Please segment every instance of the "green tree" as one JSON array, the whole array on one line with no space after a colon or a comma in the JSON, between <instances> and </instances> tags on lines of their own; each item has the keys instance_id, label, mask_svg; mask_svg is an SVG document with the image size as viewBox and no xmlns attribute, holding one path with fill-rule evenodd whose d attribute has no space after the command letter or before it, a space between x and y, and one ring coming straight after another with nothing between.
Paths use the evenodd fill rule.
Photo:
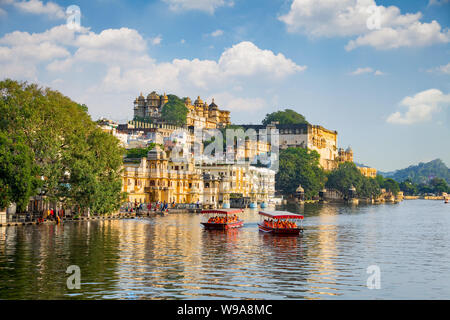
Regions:
<instances>
[{"instance_id":1,"label":"green tree","mask_svg":"<svg viewBox=\"0 0 450 320\"><path fill-rule=\"evenodd\" d=\"M14 141L22 141L31 151L33 162L38 168L37 176L44 178L41 189L48 201L59 201L68 205L78 205L83 208L89 208L93 209L106 208L110 209L118 206L116 199L121 197L120 187L121 183L120 173L123 152L118 139L102 131L91 119L87 111L87 107L74 102L60 93L47 88L43 89L34 84L21 83L8 79L0 83L0 90L3 94L0 98L0 112L2 116L0 123L0 131ZM98 206L99 201L104 204Z\"/></svg>"},{"instance_id":2,"label":"green tree","mask_svg":"<svg viewBox=\"0 0 450 320\"><path fill-rule=\"evenodd\" d=\"M33 161L33 155L30 149L20 141L15 142L8 138L5 133L0 131L0 208L6 208L12 203L16 203L19 211L26 209L30 196L35 194L40 183L40 181L37 176L37 167Z\"/></svg>"},{"instance_id":3,"label":"green tree","mask_svg":"<svg viewBox=\"0 0 450 320\"><path fill-rule=\"evenodd\" d=\"M127 149L126 152L126 157L129 158L143 158L147 157L149 151L153 149L156 145L156 143L150 143L147 147L143 148L135 148Z\"/></svg>"},{"instance_id":4,"label":"green tree","mask_svg":"<svg viewBox=\"0 0 450 320\"><path fill-rule=\"evenodd\" d=\"M437 194L441 194L449 191L449 188L446 181L444 179L435 177L430 182L430 186L432 187L433 191L433 193Z\"/></svg>"},{"instance_id":5,"label":"green tree","mask_svg":"<svg viewBox=\"0 0 450 320\"><path fill-rule=\"evenodd\" d=\"M319 191L324 187L325 179L325 174L323 170L319 165L320 156L317 152L298 147L296 148L288 148L280 151L279 158L279 169L276 175L276 189L281 191L285 194L293 194L301 183L305 191L305 197L308 198L318 195Z\"/></svg>"},{"instance_id":6,"label":"green tree","mask_svg":"<svg viewBox=\"0 0 450 320\"><path fill-rule=\"evenodd\" d=\"M391 178L386 178L381 186L381 188L387 189L385 190L391 192L393 193L391 194L397 195L397 194L400 190L399 184L393 179Z\"/></svg>"},{"instance_id":7,"label":"green tree","mask_svg":"<svg viewBox=\"0 0 450 320\"><path fill-rule=\"evenodd\" d=\"M266 115L263 121L262 122L263 125L267 125L275 121L275 122L279 122L279 124L306 124L308 123L303 115L300 114L293 110L289 109L285 109L284 111L277 111Z\"/></svg>"},{"instance_id":8,"label":"green tree","mask_svg":"<svg viewBox=\"0 0 450 320\"><path fill-rule=\"evenodd\" d=\"M175 95L169 94L168 97L168 101L162 108L161 112L161 116L164 121L175 125L182 126L186 124L186 120L188 111L188 109L185 105L184 101Z\"/></svg>"},{"instance_id":9,"label":"green tree","mask_svg":"<svg viewBox=\"0 0 450 320\"><path fill-rule=\"evenodd\" d=\"M368 178L362 175L355 164L351 162L346 162L340 164L337 169L331 171L328 175L328 179L326 184L326 188L335 189L341 192L344 196L348 197L350 195L350 191L349 191L352 186L356 189L357 196L363 198L370 198L377 197L380 193L380 188L377 179Z\"/></svg>"},{"instance_id":10,"label":"green tree","mask_svg":"<svg viewBox=\"0 0 450 320\"><path fill-rule=\"evenodd\" d=\"M411 195L409 196L416 195L417 195L419 191L418 186L415 184L409 179L404 181L399 184L400 190L406 195Z\"/></svg>"}]
</instances>

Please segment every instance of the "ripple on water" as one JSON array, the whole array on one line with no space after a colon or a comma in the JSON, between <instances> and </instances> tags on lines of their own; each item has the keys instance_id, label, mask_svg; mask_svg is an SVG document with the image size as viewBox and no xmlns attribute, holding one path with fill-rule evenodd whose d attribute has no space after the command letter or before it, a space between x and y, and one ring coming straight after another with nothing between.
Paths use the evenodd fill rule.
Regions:
<instances>
[{"instance_id":1,"label":"ripple on water","mask_svg":"<svg viewBox=\"0 0 450 320\"><path fill-rule=\"evenodd\" d=\"M450 207L431 201L406 201L397 205L363 206L356 207L325 205L306 206L298 211L305 215L305 231L302 237L276 237L258 232L257 225L259 218L256 212L248 210L242 215L246 223L242 229L225 232L211 232L201 229L199 214L177 214L149 219L110 221L94 221L87 223L68 223L57 226L32 226L25 228L0 228L0 299L53 299L57 298L80 299L324 299L407 299L441 299L450 297L450 282L448 278L450 262ZM82 279L81 290L67 290L65 269L72 264L80 266ZM367 267L375 264L381 268L381 290L370 290L366 287Z\"/></svg>"}]
</instances>

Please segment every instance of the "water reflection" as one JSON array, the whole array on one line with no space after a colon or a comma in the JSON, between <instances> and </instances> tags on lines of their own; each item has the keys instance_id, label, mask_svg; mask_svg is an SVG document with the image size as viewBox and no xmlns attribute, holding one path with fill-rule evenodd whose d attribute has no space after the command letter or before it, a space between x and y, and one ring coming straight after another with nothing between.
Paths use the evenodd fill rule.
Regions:
<instances>
[{"instance_id":1,"label":"water reflection","mask_svg":"<svg viewBox=\"0 0 450 320\"><path fill-rule=\"evenodd\" d=\"M394 205L362 206L309 205L288 207L289 211L305 214L303 237L281 237L259 232L257 226L259 219L257 211L246 210L243 215L245 223L242 228L225 231L203 229L200 224L201 216L193 214L177 214L149 219L78 222L64 224L0 228L0 299L184 299L188 298L211 299L228 299L233 298L256 299L393 298L450 298L450 286L447 275L450 263L450 209L431 201L412 201ZM366 267L373 264L380 265L382 272L382 290L370 290L366 288ZM69 290L66 286L67 275L65 271L69 265L81 266L81 290Z\"/></svg>"}]
</instances>

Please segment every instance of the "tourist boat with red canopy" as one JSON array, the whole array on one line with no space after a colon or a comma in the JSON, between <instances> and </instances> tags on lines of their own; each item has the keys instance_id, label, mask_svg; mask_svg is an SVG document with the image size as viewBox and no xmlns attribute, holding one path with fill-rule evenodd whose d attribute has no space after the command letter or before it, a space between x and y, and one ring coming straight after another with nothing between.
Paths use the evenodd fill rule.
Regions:
<instances>
[{"instance_id":1,"label":"tourist boat with red canopy","mask_svg":"<svg viewBox=\"0 0 450 320\"><path fill-rule=\"evenodd\" d=\"M244 221L237 216L244 211L241 209L212 209L210 210L202 210L202 214L206 215L208 218L207 220L201 223L206 229L225 230L234 228L238 228L243 226Z\"/></svg>"},{"instance_id":2,"label":"tourist boat with red canopy","mask_svg":"<svg viewBox=\"0 0 450 320\"><path fill-rule=\"evenodd\" d=\"M301 215L284 211L260 211L259 214L262 219L258 226L260 231L268 233L283 235L297 235L301 232L303 232L302 222L304 217Z\"/></svg>"}]
</instances>

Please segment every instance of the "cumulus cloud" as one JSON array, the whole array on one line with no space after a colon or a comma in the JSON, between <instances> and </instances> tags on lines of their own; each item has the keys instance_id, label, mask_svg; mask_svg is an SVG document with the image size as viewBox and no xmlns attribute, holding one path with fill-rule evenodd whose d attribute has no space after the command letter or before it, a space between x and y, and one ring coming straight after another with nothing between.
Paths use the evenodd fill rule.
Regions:
<instances>
[{"instance_id":1,"label":"cumulus cloud","mask_svg":"<svg viewBox=\"0 0 450 320\"><path fill-rule=\"evenodd\" d=\"M412 97L406 97L400 102L400 106L408 108L405 113L397 112L392 113L387 119L387 123L398 124L402 124L406 125L428 121L432 119L432 115L440 111L444 107L448 107L450 104L450 94L445 94L437 89L430 89L418 93Z\"/></svg>"},{"instance_id":2,"label":"cumulus cloud","mask_svg":"<svg viewBox=\"0 0 450 320\"><path fill-rule=\"evenodd\" d=\"M289 32L305 34L310 37L358 37L347 44L346 50L352 50L361 46L371 46L383 50L392 49L402 47L425 46L437 43L450 43L450 30L441 30L441 26L435 21L428 23L419 22L423 15L419 12L414 14L401 14L399 8L394 6L378 6L374 0L341 0L337 1L321 0L294 0L288 13L278 18L285 23Z\"/></svg>"},{"instance_id":3,"label":"cumulus cloud","mask_svg":"<svg viewBox=\"0 0 450 320\"><path fill-rule=\"evenodd\" d=\"M144 39L136 30L127 28L107 29L97 33L85 28L78 30L70 30L65 25L56 27L41 33L32 33L17 31L6 34L0 38L0 78L9 77L20 79L39 79L43 71L47 72L46 78L62 79L55 85L62 86L77 82L73 79L78 77L78 85L83 93L82 102L103 104L126 100L127 105L136 92L152 90L172 92L182 95L202 92L206 94L213 92L220 93L235 92L235 87L248 88L249 84L264 81L274 84L287 76L302 72L306 67L297 64L282 54L259 48L251 42L246 41L238 43L224 50L217 60L185 59L175 59L165 62L158 62L148 54L148 45L153 41ZM249 94L242 91L239 95L225 96L224 101L231 107L239 106L239 102L251 104L255 106L262 105L261 101L241 94Z\"/></svg>"},{"instance_id":4,"label":"cumulus cloud","mask_svg":"<svg viewBox=\"0 0 450 320\"><path fill-rule=\"evenodd\" d=\"M62 7L55 3L50 1L44 4L41 0L30 0L28 1L9 1L18 9L23 12L32 14L41 15L46 15L51 18L58 19L62 19L66 16L64 11Z\"/></svg>"},{"instance_id":5,"label":"cumulus cloud","mask_svg":"<svg viewBox=\"0 0 450 320\"><path fill-rule=\"evenodd\" d=\"M361 46L371 46L381 50L385 50L394 49L402 47L419 47L428 46L437 43L446 43L450 42L450 30L448 30L441 32L441 26L435 20L430 23L424 23L416 22L402 28L391 28L387 27L379 30L375 30L371 32L361 36L354 40L349 41L345 49L349 51Z\"/></svg>"},{"instance_id":6,"label":"cumulus cloud","mask_svg":"<svg viewBox=\"0 0 450 320\"><path fill-rule=\"evenodd\" d=\"M230 0L164 0L164 2L168 3L171 10L175 11L192 10L196 10L203 11L208 13L213 14L217 8L222 7L232 7L234 4L234 2Z\"/></svg>"}]
</instances>

